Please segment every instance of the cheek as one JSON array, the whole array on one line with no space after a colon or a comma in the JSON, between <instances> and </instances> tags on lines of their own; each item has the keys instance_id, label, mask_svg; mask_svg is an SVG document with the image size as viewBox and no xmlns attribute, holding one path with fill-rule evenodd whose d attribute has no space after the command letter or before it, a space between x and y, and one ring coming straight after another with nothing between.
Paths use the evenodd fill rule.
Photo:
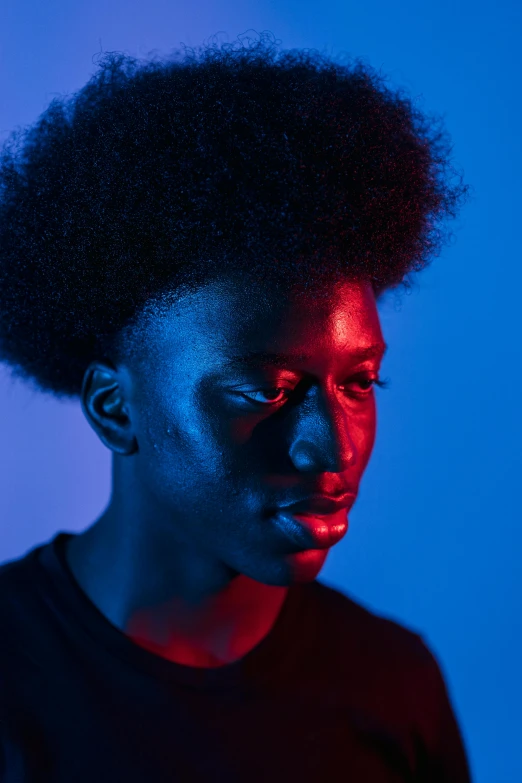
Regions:
<instances>
[{"instance_id":1,"label":"cheek","mask_svg":"<svg viewBox=\"0 0 522 783\"><path fill-rule=\"evenodd\" d=\"M157 495L166 498L181 497L190 497L199 498L206 493L207 497L216 497L222 487L229 483L233 470L229 444L216 442L213 428L209 426L208 419L197 410L181 410L171 404L168 409L157 405L155 410L151 408L143 419L140 443L140 473Z\"/></svg>"},{"instance_id":2,"label":"cheek","mask_svg":"<svg viewBox=\"0 0 522 783\"><path fill-rule=\"evenodd\" d=\"M374 417L371 429L369 430L367 443L364 464L365 469L369 460L375 444L377 427L376 426L376 418Z\"/></svg>"},{"instance_id":3,"label":"cheek","mask_svg":"<svg viewBox=\"0 0 522 783\"><path fill-rule=\"evenodd\" d=\"M377 427L376 410L375 400L373 398L368 405L368 409L365 414L359 421L354 434L354 439L356 442L359 459L360 469L363 470L366 468L375 444Z\"/></svg>"}]
</instances>

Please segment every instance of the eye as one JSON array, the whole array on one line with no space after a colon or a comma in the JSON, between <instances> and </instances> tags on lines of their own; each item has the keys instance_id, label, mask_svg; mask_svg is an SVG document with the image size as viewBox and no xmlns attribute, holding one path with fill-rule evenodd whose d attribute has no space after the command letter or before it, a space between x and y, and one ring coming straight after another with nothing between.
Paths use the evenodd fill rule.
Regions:
<instances>
[{"instance_id":1,"label":"eye","mask_svg":"<svg viewBox=\"0 0 522 783\"><path fill-rule=\"evenodd\" d=\"M292 393L293 389L289 389L282 387L272 387L267 389L258 389L251 392L241 392L239 393L247 399L265 407L269 407L275 405L279 405L284 400L278 399L265 401L258 399L253 399L253 395L270 395L275 393L279 397L282 392L287 397ZM371 378L364 376L359 376L352 379L348 385L363 385L363 391L352 391L351 395L359 399L363 399L369 396L374 385L384 388L388 388L389 381L383 381L378 378Z\"/></svg>"}]
</instances>

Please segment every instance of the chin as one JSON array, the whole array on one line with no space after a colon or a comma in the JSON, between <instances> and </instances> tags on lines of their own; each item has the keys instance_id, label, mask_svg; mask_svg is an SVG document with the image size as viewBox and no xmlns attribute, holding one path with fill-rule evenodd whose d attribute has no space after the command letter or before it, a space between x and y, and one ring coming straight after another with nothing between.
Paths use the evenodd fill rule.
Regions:
<instances>
[{"instance_id":1,"label":"chin","mask_svg":"<svg viewBox=\"0 0 522 783\"><path fill-rule=\"evenodd\" d=\"M315 580L324 565L330 549L310 549L297 552L286 556L286 563L290 573L290 583L309 582Z\"/></svg>"}]
</instances>

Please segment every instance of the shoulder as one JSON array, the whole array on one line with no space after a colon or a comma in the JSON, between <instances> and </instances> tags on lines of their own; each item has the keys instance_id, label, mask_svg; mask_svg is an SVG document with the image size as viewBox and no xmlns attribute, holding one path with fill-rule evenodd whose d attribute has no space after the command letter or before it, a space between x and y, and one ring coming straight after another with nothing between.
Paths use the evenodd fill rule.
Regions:
<instances>
[{"instance_id":1,"label":"shoulder","mask_svg":"<svg viewBox=\"0 0 522 783\"><path fill-rule=\"evenodd\" d=\"M25 605L35 595L36 570L37 566L36 561L38 552L41 547L35 547L23 555L0 564L0 622L8 620L8 618L18 614Z\"/></svg>"},{"instance_id":2,"label":"shoulder","mask_svg":"<svg viewBox=\"0 0 522 783\"><path fill-rule=\"evenodd\" d=\"M419 664L429 664L432 654L426 645L420 631L398 619L376 610L347 592L316 580L305 587L309 595L308 599L318 613L325 628L350 639L352 644L359 646L361 653L378 656L386 653L388 661L395 656L402 657L406 656L411 660L417 660Z\"/></svg>"},{"instance_id":3,"label":"shoulder","mask_svg":"<svg viewBox=\"0 0 522 783\"><path fill-rule=\"evenodd\" d=\"M379 689L381 694L393 693L395 704L398 699L408 704L408 710L418 724L423 726L422 731L427 737L435 731L435 726L443 723L452 724L451 707L445 671L438 656L419 630L383 613L378 612L354 597L330 586L316 581L308 586L308 590L317 610L318 621L323 638L328 640L329 658L341 672L346 661L355 670L360 681L370 683Z\"/></svg>"},{"instance_id":4,"label":"shoulder","mask_svg":"<svg viewBox=\"0 0 522 783\"><path fill-rule=\"evenodd\" d=\"M412 709L420 709L423 698L429 701L437 700L443 687L443 678L437 658L426 642L421 631L398 619L376 610L348 593L324 583L316 581L307 585L304 592L308 594L305 617L306 624L313 627L312 633L316 640L317 654L326 656L333 669L344 673L351 680L355 671L359 680L381 686L386 691L396 689L413 701Z\"/></svg>"},{"instance_id":5,"label":"shoulder","mask_svg":"<svg viewBox=\"0 0 522 783\"><path fill-rule=\"evenodd\" d=\"M46 615L45 594L41 583L42 575L39 570L37 559L41 544L18 558L0 564L0 679L9 682L9 669L29 662L36 654L39 645L42 641L41 619Z\"/></svg>"}]
</instances>

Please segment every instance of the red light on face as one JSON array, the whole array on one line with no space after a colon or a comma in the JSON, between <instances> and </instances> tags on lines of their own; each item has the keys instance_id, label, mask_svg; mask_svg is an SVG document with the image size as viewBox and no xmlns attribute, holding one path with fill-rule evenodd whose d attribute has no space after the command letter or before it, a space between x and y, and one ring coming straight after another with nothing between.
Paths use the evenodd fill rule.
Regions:
<instances>
[{"instance_id":1,"label":"red light on face","mask_svg":"<svg viewBox=\"0 0 522 783\"><path fill-rule=\"evenodd\" d=\"M344 536L348 529L348 512L346 508L333 514L325 515L294 514L281 510L274 517L275 523L288 539L306 550L318 550L327 549L339 542Z\"/></svg>"}]
</instances>

